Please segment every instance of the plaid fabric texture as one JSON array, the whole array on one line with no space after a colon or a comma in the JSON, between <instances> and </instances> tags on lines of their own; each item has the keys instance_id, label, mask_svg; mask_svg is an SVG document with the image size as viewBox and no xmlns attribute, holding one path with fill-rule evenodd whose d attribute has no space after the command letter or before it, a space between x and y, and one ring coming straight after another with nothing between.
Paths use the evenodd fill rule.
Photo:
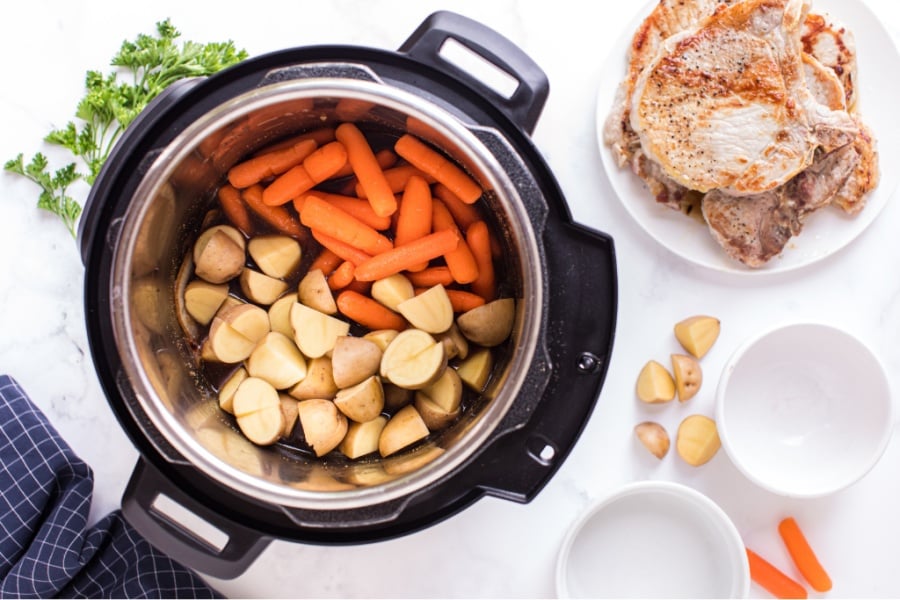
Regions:
<instances>
[{"instance_id":1,"label":"plaid fabric texture","mask_svg":"<svg viewBox=\"0 0 900 600\"><path fill-rule=\"evenodd\" d=\"M221 596L193 573L160 553L130 527L119 511L115 511L90 528L87 523L93 487L93 476L91 468L77 457L15 381L8 376L0 376L0 598L88 597L93 598L213 598Z\"/></svg>"}]
</instances>

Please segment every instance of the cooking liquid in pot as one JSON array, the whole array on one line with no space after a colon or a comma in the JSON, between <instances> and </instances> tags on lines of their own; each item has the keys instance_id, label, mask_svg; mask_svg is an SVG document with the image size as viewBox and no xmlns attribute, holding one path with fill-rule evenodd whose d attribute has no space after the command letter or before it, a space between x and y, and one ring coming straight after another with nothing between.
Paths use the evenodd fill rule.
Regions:
<instances>
[{"instance_id":1,"label":"cooking liquid in pot","mask_svg":"<svg viewBox=\"0 0 900 600\"><path fill-rule=\"evenodd\" d=\"M204 327L197 338L186 337L186 343L198 369L199 384L218 394L224 384L244 363L230 364L202 359L201 353L209 333L209 327ZM510 298L515 296L505 277L504 259L498 243L498 227L482 198L470 206L488 226L492 243L492 260L496 284L495 298ZM283 279L287 284L286 294L295 293L300 281L307 273L311 264L324 249L312 236L308 228L300 225L305 235L298 239L302 249L302 258L298 267ZM286 456L306 460L317 456L306 440L298 420L288 436L280 438L272 447ZM391 150L403 132L369 123L358 125L374 152ZM353 174L329 179L309 190L355 197L354 186L357 180ZM285 234L252 210L248 210L253 235L244 238L262 235L283 235ZM218 203L206 215L201 226L201 232L216 225L239 226L228 219ZM474 408L482 398L481 392L486 386L487 382L478 391L464 384L459 416ZM236 276L228 282L229 296L243 302L250 302ZM336 466L351 461L336 448L319 459ZM399 452L410 453L434 441L443 429L433 431L426 437ZM338 313L336 317L350 323L350 335L360 337L369 332L367 328ZM498 354L508 350L509 339L492 349L494 370L498 363ZM255 157L282 146L284 142L275 142L254 153ZM240 430L235 417L222 411L222 416L234 430ZM289 201L283 207L299 225L299 215ZM377 452L352 460L356 463L380 458ZM452 282L446 289L470 290L471 286ZM389 229L380 232L393 240L396 214ZM245 268L260 270L247 252ZM459 357L449 359L448 368L457 368L463 359ZM446 265L444 258L440 257L429 262L429 267ZM396 406L382 410L383 415L389 418L400 408ZM458 223L461 240L465 240L467 223ZM470 340L469 356L479 348ZM415 392L410 392L407 404L412 404ZM395 158L397 165L408 164L401 158ZM275 177L269 177L261 183L267 186ZM439 195L433 195L434 201L440 201ZM335 299L341 289L332 292ZM399 202L402 195L401 190L396 196ZM192 247L195 240L189 240ZM484 298L489 302L494 298ZM269 306L261 306L265 311Z\"/></svg>"}]
</instances>

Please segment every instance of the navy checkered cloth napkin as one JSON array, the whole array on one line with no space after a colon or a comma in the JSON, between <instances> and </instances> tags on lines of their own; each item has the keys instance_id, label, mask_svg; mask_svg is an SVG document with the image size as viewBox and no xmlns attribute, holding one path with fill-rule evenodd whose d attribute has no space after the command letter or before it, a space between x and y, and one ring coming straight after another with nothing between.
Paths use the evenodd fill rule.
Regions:
<instances>
[{"instance_id":1,"label":"navy checkered cloth napkin","mask_svg":"<svg viewBox=\"0 0 900 600\"><path fill-rule=\"evenodd\" d=\"M119 511L113 512L91 528L87 523L93 487L93 473L89 466L77 457L15 381L10 376L0 376L0 598L88 597L93 598L213 598L221 596L193 573L159 552L130 527Z\"/></svg>"}]
</instances>

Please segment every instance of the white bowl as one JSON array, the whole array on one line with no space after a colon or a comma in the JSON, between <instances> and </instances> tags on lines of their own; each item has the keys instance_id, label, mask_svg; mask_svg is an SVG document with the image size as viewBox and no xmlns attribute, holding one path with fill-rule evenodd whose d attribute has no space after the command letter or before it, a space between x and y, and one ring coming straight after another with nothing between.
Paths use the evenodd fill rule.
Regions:
<instances>
[{"instance_id":1,"label":"white bowl","mask_svg":"<svg viewBox=\"0 0 900 600\"><path fill-rule=\"evenodd\" d=\"M746 551L737 529L720 507L703 494L686 486L671 482L645 481L626 485L607 497L591 505L573 525L565 537L558 559L556 573L557 595L562 598L743 598L749 594L750 579Z\"/></svg>"},{"instance_id":2,"label":"white bowl","mask_svg":"<svg viewBox=\"0 0 900 600\"><path fill-rule=\"evenodd\" d=\"M888 379L880 362L869 348L849 333L828 325L801 323L779 327L747 342L737 350L726 365L717 390L716 419L723 447L737 468L755 483L772 492L789 497L819 497L838 491L857 481L873 467L884 452L893 430L892 402Z\"/></svg>"}]
</instances>

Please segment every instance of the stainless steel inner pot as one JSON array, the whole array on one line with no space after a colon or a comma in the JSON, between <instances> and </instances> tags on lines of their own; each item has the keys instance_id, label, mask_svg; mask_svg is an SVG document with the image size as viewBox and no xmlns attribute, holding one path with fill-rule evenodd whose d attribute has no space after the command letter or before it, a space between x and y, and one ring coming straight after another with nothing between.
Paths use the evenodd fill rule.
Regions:
<instances>
[{"instance_id":1,"label":"stainless steel inner pot","mask_svg":"<svg viewBox=\"0 0 900 600\"><path fill-rule=\"evenodd\" d=\"M149 420L163 439L150 440L163 455L171 455L171 446L183 461L227 487L263 503L312 510L351 509L401 498L431 485L464 464L505 419L531 369L545 369L541 340L545 298L542 258L535 232L542 215L530 214L504 161L509 159L502 136L468 122L421 96L384 84L358 67L361 76L348 78L318 77L271 82L224 102L191 124L162 150L147 156L148 168L124 216L114 253L110 293L115 343L122 359L128 408L138 422ZM519 302L512 338L500 349L492 378L480 401L448 430L413 451L386 459L323 461L274 447L261 448L247 441L218 407L215 391L202 380L194 357L176 320L174 299L176 274L197 233L228 168L253 151L289 135L347 120L416 134L429 140L462 165L481 183L503 247L502 284Z\"/></svg>"}]
</instances>

